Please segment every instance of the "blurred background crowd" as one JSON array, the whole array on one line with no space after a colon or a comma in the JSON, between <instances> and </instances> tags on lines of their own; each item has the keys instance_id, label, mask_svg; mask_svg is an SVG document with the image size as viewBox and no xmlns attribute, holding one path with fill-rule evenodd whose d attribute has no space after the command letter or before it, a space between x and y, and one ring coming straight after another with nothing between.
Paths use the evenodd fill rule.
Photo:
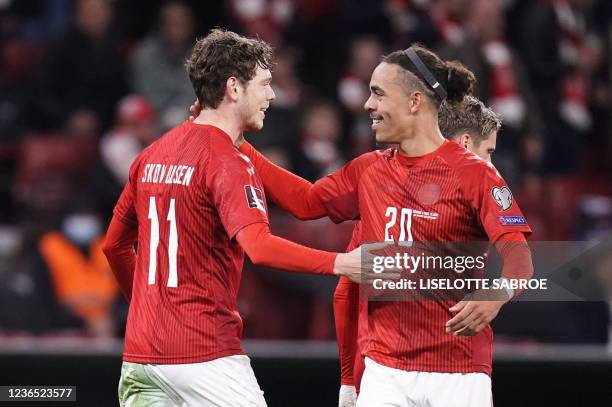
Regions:
<instances>
[{"instance_id":1,"label":"blurred background crowd","mask_svg":"<svg viewBox=\"0 0 612 407\"><path fill-rule=\"evenodd\" d=\"M311 181L324 176L358 155L376 148L363 105L369 94L368 79L383 54L419 41L449 59L458 59L475 72L478 82L475 94L501 115L504 123L492 161L512 187L534 231L532 240L582 240L610 238L612 229L612 2L605 0L239 0L216 1L100 0L0 0L0 335L75 335L94 338L121 337L127 309L100 250L100 242L135 155L166 131L186 119L194 95L183 65L196 38L217 25L266 40L275 47L277 60L272 83L277 96L267 114L263 131L246 137L272 160ZM336 279L301 276L246 266L239 301L247 338L333 339L332 295ZM605 302L510 304L497 319L499 340L578 343L607 343L610 330L610 305ZM352 224L332 225L330 221L299 222L270 205L273 232L316 248L342 251L349 240ZM600 261L601 287L612 295L612 255Z\"/></svg>"}]
</instances>

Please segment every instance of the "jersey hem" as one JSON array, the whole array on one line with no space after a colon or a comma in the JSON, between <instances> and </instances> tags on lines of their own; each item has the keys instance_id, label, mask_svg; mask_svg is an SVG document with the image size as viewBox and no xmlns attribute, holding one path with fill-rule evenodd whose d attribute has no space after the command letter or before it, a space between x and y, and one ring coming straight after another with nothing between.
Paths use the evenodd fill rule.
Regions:
<instances>
[{"instance_id":1,"label":"jersey hem","mask_svg":"<svg viewBox=\"0 0 612 407\"><path fill-rule=\"evenodd\" d=\"M154 356L136 355L124 353L123 356L123 361L128 362L144 364L175 364L198 363L210 361L223 357L238 355L246 355L243 349L229 349L231 350L226 350L202 355L186 357L168 356Z\"/></svg>"},{"instance_id":2,"label":"jersey hem","mask_svg":"<svg viewBox=\"0 0 612 407\"><path fill-rule=\"evenodd\" d=\"M473 364L472 366L462 367L449 367L448 365L440 364L426 364L410 362L404 362L392 357L389 357L378 353L368 352L365 356L370 358L377 363L390 368L408 371L433 372L438 373L484 373L491 377L492 371L491 366L484 364Z\"/></svg>"}]
</instances>

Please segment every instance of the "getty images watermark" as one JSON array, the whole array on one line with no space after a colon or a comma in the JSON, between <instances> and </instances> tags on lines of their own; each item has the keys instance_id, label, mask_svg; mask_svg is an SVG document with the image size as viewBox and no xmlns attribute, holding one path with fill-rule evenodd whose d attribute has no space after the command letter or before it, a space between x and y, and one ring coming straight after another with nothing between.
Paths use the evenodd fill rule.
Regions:
<instances>
[{"instance_id":1,"label":"getty images watermark","mask_svg":"<svg viewBox=\"0 0 612 407\"><path fill-rule=\"evenodd\" d=\"M487 242L419 242L377 243L364 246L362 257L363 267L369 271L361 287L361 297L371 300L454 300L460 300L470 293L502 290L522 294L513 299L519 301L596 301L608 298L612 289L612 241L544 241L527 242L534 269L533 275L522 278L525 267L521 264L505 268L494 246ZM513 273L506 273L510 268Z\"/></svg>"}]
</instances>

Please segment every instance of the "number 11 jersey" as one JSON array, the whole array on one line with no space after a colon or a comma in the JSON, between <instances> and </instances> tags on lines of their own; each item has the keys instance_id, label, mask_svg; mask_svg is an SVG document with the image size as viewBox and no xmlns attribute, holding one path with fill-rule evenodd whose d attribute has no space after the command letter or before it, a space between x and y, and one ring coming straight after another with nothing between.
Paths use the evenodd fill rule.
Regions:
<instances>
[{"instance_id":1,"label":"number 11 jersey","mask_svg":"<svg viewBox=\"0 0 612 407\"><path fill-rule=\"evenodd\" d=\"M162 364L196 363L243 353L240 341L242 322L237 307L237 296L245 253L234 238L242 228L254 223L268 223L267 210L262 184L248 158L238 151L228 134L213 126L186 122L167 133L138 156L130 170L129 179L113 212L124 223L138 227L137 259L133 277L133 287L127 323L123 359L128 362Z\"/></svg>"}]
</instances>

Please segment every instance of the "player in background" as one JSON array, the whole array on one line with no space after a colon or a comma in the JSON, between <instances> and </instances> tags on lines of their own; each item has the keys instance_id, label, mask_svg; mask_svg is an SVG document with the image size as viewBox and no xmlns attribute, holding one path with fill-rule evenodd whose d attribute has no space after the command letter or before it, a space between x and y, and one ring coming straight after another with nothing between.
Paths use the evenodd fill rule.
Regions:
<instances>
[{"instance_id":1,"label":"player in background","mask_svg":"<svg viewBox=\"0 0 612 407\"><path fill-rule=\"evenodd\" d=\"M501 121L498 115L492 110L484 105L485 104L474 96L466 96L462 101L454 103L450 102L445 102L441 105L438 117L438 121L441 133L444 137L457 143L487 162L491 162L493 154L496 148L498 132L501 127Z\"/></svg>"},{"instance_id":2,"label":"player in background","mask_svg":"<svg viewBox=\"0 0 612 407\"><path fill-rule=\"evenodd\" d=\"M365 366L363 357L360 350L365 348L364 342L367 338L367 301L359 301L359 287L345 278L341 277L334 293L334 311L341 372L339 398L339 407L355 407L359 388ZM438 122L441 132L444 137L457 143L489 163L496 146L497 134L501 126L501 121L495 112L485 106L482 101L472 96L465 96L463 100L459 102L444 101L441 105L438 114ZM361 244L360 223L358 222L355 226L347 251L351 251Z\"/></svg>"},{"instance_id":3,"label":"player in background","mask_svg":"<svg viewBox=\"0 0 612 407\"><path fill-rule=\"evenodd\" d=\"M139 155L131 167L128 181L116 205L104 245L104 251L123 292L130 303L119 391L120 406L147 405L182 406L266 406L264 398L240 342L242 323L237 307L237 296L245 252L254 263L287 270L349 277L352 281L360 281L360 250L347 254L331 253L304 247L271 235L263 186L254 166L237 148L243 132L262 129L266 109L275 96L271 86L272 50L265 42L220 30L212 30L209 35L196 43L187 64L187 71L203 109L194 122L185 122L168 132Z\"/></svg>"},{"instance_id":4,"label":"player in background","mask_svg":"<svg viewBox=\"0 0 612 407\"><path fill-rule=\"evenodd\" d=\"M396 144L397 148L363 154L334 173L312 184L272 164L246 142L240 147L257 168L268 193L279 205L300 219L314 219L324 213L336 222L360 219L362 242L399 241L444 242L492 241L503 258L502 278L530 278L533 272L530 253L525 238L530 230L509 189L494 167L455 143L444 140L438 125L438 111L443 100L457 103L471 92L475 79L472 73L459 63L442 61L437 55L422 47L414 46L386 55L373 73L370 84L371 95L365 106L372 119L372 129L379 143ZM491 406L491 384L492 334L489 323L498 313L502 305L517 293L502 290L494 300L482 301L377 301L368 303L368 339L364 351L366 367L357 406Z\"/></svg>"}]
</instances>

